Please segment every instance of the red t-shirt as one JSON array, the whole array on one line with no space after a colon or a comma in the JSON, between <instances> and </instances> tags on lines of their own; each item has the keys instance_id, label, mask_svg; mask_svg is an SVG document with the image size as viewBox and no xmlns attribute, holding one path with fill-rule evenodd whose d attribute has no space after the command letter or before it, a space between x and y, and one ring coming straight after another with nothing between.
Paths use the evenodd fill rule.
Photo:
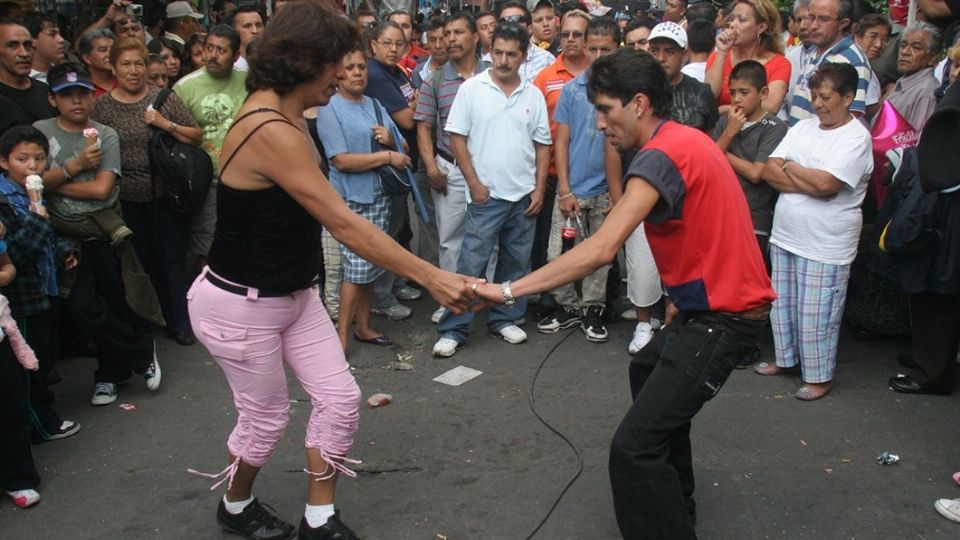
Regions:
<instances>
[{"instance_id":1,"label":"red t-shirt","mask_svg":"<svg viewBox=\"0 0 960 540\"><path fill-rule=\"evenodd\" d=\"M789 86L791 74L791 65L784 55L776 54L764 64L767 79L767 84L777 81L783 81ZM717 101L718 106L726 105L730 105L731 101L729 93L729 77L733 67L729 52L726 56L722 74L722 85ZM708 71L716 59L716 52L712 52L708 58L706 65Z\"/></svg>"},{"instance_id":2,"label":"red t-shirt","mask_svg":"<svg viewBox=\"0 0 960 540\"><path fill-rule=\"evenodd\" d=\"M413 69L421 62L430 56L430 53L416 44L412 42L409 53L399 60L397 65L403 70L408 77L410 77Z\"/></svg>"},{"instance_id":3,"label":"red t-shirt","mask_svg":"<svg viewBox=\"0 0 960 540\"><path fill-rule=\"evenodd\" d=\"M715 143L704 132L667 120L635 157L628 168L625 178L642 177L659 192L660 198L645 221L645 231L662 280L672 300L681 311L707 311L742 312L770 303L776 298L756 240L747 202L734 172Z\"/></svg>"}]
</instances>

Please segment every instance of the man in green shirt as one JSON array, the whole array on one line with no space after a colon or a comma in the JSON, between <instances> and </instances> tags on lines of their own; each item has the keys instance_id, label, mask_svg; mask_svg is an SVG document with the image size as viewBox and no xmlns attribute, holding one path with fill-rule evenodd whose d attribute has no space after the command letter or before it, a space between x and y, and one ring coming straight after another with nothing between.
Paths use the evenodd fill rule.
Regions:
<instances>
[{"instance_id":1,"label":"man in green shirt","mask_svg":"<svg viewBox=\"0 0 960 540\"><path fill-rule=\"evenodd\" d=\"M247 72L234 69L240 50L240 35L232 28L225 25L218 25L211 30L205 41L206 66L186 76L177 82L173 89L182 102L188 107L203 132L202 146L212 159L215 173L214 182L202 208L194 218L191 241L188 253L188 265L196 262L198 270L204 263L212 241L216 218L216 192L215 185L219 171L219 155L223 140L247 94L245 84Z\"/></svg>"}]
</instances>

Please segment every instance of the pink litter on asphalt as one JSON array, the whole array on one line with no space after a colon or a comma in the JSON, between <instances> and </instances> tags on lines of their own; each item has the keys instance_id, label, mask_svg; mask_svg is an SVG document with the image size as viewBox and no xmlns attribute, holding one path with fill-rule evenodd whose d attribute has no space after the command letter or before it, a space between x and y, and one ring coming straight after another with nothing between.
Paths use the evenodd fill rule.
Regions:
<instances>
[{"instance_id":1,"label":"pink litter on asphalt","mask_svg":"<svg viewBox=\"0 0 960 540\"><path fill-rule=\"evenodd\" d=\"M134 404L130 403L121 403L120 405L119 403L119 408L125 411L130 412L137 411L138 407Z\"/></svg>"},{"instance_id":2,"label":"pink litter on asphalt","mask_svg":"<svg viewBox=\"0 0 960 540\"><path fill-rule=\"evenodd\" d=\"M392 395L383 393L378 393L369 397L367 401L369 408L375 408L387 405L392 401Z\"/></svg>"},{"instance_id":3,"label":"pink litter on asphalt","mask_svg":"<svg viewBox=\"0 0 960 540\"><path fill-rule=\"evenodd\" d=\"M956 472L955 472L952 477L954 481L958 484L960 484L960 471Z\"/></svg>"}]
</instances>

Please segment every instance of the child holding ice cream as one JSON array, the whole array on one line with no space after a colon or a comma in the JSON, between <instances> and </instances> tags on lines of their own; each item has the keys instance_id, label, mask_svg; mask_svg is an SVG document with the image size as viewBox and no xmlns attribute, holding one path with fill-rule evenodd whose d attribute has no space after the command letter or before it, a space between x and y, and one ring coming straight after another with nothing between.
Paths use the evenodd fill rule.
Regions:
<instances>
[{"instance_id":1,"label":"child holding ice cream","mask_svg":"<svg viewBox=\"0 0 960 540\"><path fill-rule=\"evenodd\" d=\"M117 400L117 385L136 373L143 376L150 391L159 389L161 373L156 359L153 339L145 322L128 305L129 298L157 297L152 289L141 291L128 286L127 276L133 276L136 272L128 272L127 257L122 267L120 256L133 250L125 240L130 233L119 216L118 201L121 162L119 138L115 130L90 119L94 104L93 85L85 68L73 62L53 66L48 74L50 89L49 100L58 110L58 117L37 122L33 125L47 136L49 143L48 169L43 174L43 183L49 193L46 202L51 219L58 231L79 244L80 260L64 303L67 312L82 332L96 344L98 367L95 373L92 405L104 405Z\"/></svg>"},{"instance_id":2,"label":"child holding ice cream","mask_svg":"<svg viewBox=\"0 0 960 540\"><path fill-rule=\"evenodd\" d=\"M61 418L54 409L54 396L47 384L53 359L52 343L54 319L52 308L58 300L58 268L76 267L77 259L71 243L59 237L47 217L42 198L43 185L38 175L46 168L48 148L47 138L34 127L18 126L5 131L0 138L0 167L6 172L0 175L0 221L6 229L4 240L6 251L18 270L16 277L2 289L9 302L10 311L39 360L39 370L29 374L30 401L33 438L38 441L59 439L74 435L81 427L78 423Z\"/></svg>"}]
</instances>

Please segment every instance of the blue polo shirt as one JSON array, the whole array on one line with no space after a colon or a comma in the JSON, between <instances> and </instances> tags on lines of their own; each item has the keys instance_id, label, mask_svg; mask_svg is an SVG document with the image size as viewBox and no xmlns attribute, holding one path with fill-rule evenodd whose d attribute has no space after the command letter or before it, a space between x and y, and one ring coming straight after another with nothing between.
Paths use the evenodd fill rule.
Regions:
<instances>
[{"instance_id":1,"label":"blue polo shirt","mask_svg":"<svg viewBox=\"0 0 960 540\"><path fill-rule=\"evenodd\" d=\"M564 86L554 113L554 121L559 124L566 124L569 128L568 171L570 188L576 197L583 198L598 196L608 191L606 181L604 167L604 151L605 135L596 129L595 108L588 99L586 86L588 71L584 71Z\"/></svg>"}]
</instances>

